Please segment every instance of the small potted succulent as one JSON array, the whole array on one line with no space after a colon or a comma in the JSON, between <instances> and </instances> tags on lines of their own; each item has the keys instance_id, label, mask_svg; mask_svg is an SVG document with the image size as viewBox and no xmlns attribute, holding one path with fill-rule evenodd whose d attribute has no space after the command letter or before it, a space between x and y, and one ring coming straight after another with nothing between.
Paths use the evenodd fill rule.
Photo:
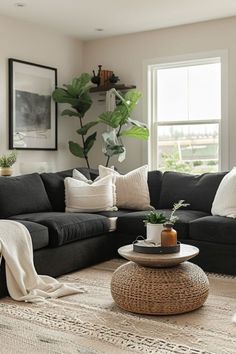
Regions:
<instances>
[{"instance_id":1,"label":"small potted succulent","mask_svg":"<svg viewBox=\"0 0 236 354\"><path fill-rule=\"evenodd\" d=\"M163 225L169 224L167 225L174 225L174 224L178 219L178 217L174 215L175 213L179 208L188 206L190 204L184 203L184 200L180 200L179 202L174 204L172 210L172 211L169 217L166 216L162 213L152 211L145 217L144 222L147 228L146 230L147 240L159 245L161 244L161 234L163 230Z\"/></svg>"},{"instance_id":2,"label":"small potted succulent","mask_svg":"<svg viewBox=\"0 0 236 354\"><path fill-rule=\"evenodd\" d=\"M146 230L147 240L155 243L156 244L160 244L161 242L161 233L163 229L163 225L166 221L167 219L164 215L163 213L160 213L152 211L145 217L144 222L145 224L147 229Z\"/></svg>"},{"instance_id":3,"label":"small potted succulent","mask_svg":"<svg viewBox=\"0 0 236 354\"><path fill-rule=\"evenodd\" d=\"M0 156L0 175L3 176L11 176L13 172L13 168L12 167L15 162L16 162L16 158L17 156L16 151L12 151L10 154L6 155L4 155Z\"/></svg>"}]
</instances>

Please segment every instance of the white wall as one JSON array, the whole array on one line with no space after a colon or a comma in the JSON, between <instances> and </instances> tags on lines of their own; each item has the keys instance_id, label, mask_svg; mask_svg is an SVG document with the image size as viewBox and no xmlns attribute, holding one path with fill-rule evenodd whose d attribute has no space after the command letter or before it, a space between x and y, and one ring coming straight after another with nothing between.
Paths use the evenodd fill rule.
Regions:
<instances>
[{"instance_id":1,"label":"white wall","mask_svg":"<svg viewBox=\"0 0 236 354\"><path fill-rule=\"evenodd\" d=\"M165 57L224 49L228 50L229 88L228 106L229 112L229 156L230 166L236 166L236 57L236 17L225 19L206 22L190 25L181 26L160 30L146 32L86 42L84 46L83 57L83 71L91 72L98 64L102 64L104 69L114 70L120 77L122 82L128 84L136 84L138 89L144 91L143 82L143 61L158 57ZM146 146L136 141L129 139L127 160L120 166L116 163L120 170L126 171L139 166L147 161L147 151ZM93 151L92 157L94 165L105 160L101 152L101 142L97 144L97 149ZM142 105L141 103L136 111L135 115L138 119L143 118L143 122L147 118L143 116ZM106 108L100 103L96 103L93 111L101 111Z\"/></svg>"},{"instance_id":2,"label":"white wall","mask_svg":"<svg viewBox=\"0 0 236 354\"><path fill-rule=\"evenodd\" d=\"M138 89L143 90L143 61L153 58L188 54L192 53L225 49L228 50L229 66L229 137L230 167L236 165L236 107L235 103L236 83L236 17L165 29L121 36L105 39L90 41L84 43L55 31L41 26L0 16L0 154L7 152L8 148L8 65L7 59L10 57L58 68L58 84L62 85L83 71L91 72L96 69L98 64L102 64L104 69L114 70L123 83L136 85ZM61 118L59 113L58 118L58 151L18 151L18 160L14 171L18 172L20 163L26 161L47 161L53 170L58 170L84 164L84 160L79 160L68 152L68 140L78 138L75 132L77 125L76 119ZM126 138L126 144L128 148L127 159L121 165L114 159L115 165L122 171L127 171L147 162L147 154L146 143ZM105 162L105 158L101 151L102 144L100 134L94 148L91 152L90 157L92 167ZM105 103L97 101L103 97L96 94L94 98L94 104L86 119L96 119L99 113L105 110ZM134 116L138 119L146 121L143 111L142 102L137 108ZM101 132L105 129L102 125L97 129Z\"/></svg>"},{"instance_id":3,"label":"white wall","mask_svg":"<svg viewBox=\"0 0 236 354\"><path fill-rule=\"evenodd\" d=\"M33 25L28 23L5 17L0 17L0 154L7 152L8 148L8 58L14 58L48 66L56 67L58 70L58 84L61 85L72 79L72 77L81 73L82 63L82 51L83 43L78 40L38 25ZM76 121L68 118L61 118L59 114L58 119L58 151L18 151L18 158L15 167L15 173L18 174L20 162L28 162L30 161L37 162L47 161L53 170L60 170L81 164L76 158L72 156L68 150L68 140L75 136ZM60 113L61 107L58 108Z\"/></svg>"}]
</instances>

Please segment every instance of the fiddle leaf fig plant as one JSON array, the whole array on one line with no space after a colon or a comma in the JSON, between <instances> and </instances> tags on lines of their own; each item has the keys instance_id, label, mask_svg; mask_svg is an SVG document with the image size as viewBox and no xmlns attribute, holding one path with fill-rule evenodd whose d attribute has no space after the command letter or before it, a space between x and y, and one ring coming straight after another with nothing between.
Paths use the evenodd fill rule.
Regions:
<instances>
[{"instance_id":1,"label":"fiddle leaf fig plant","mask_svg":"<svg viewBox=\"0 0 236 354\"><path fill-rule=\"evenodd\" d=\"M88 156L89 152L92 148L96 139L97 133L95 132L88 136L87 135L90 129L97 125L99 121L95 121L84 124L84 117L86 113L90 108L92 104L92 100L89 93L91 77L88 73L82 73L78 78L74 78L70 84L66 84L61 88L56 88L52 95L53 99L58 103L69 104L71 108L64 109L61 114L62 116L73 117L78 118L79 122L79 128L76 132L81 138L81 143L69 141L69 148L71 153L76 156L80 158L84 158L86 161L87 167L90 168Z\"/></svg>"},{"instance_id":2,"label":"fiddle leaf fig plant","mask_svg":"<svg viewBox=\"0 0 236 354\"><path fill-rule=\"evenodd\" d=\"M117 105L114 111L110 112L105 112L99 115L98 120L109 127L111 131L105 132L102 134L104 142L103 152L107 158L106 166L108 166L111 156L118 155L118 161L121 162L125 159L126 153L126 149L121 138L126 137L130 137L143 140L147 140L149 136L149 131L146 125L143 123L133 119L132 120L130 116L136 105L141 97L141 93L137 90L130 90L124 95L120 94L115 88L111 89L111 93L115 95L118 101Z\"/></svg>"}]
</instances>

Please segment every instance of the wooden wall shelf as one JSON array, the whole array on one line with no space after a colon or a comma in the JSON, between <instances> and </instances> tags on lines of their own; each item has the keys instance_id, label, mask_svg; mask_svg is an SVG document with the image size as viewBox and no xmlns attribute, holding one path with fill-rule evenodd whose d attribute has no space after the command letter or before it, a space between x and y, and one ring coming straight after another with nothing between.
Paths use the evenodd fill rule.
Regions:
<instances>
[{"instance_id":1,"label":"wooden wall shelf","mask_svg":"<svg viewBox=\"0 0 236 354\"><path fill-rule=\"evenodd\" d=\"M109 84L111 85L107 85L95 87L91 87L90 90L91 93L101 92L105 92L111 89L111 88L115 88L117 90L126 90L135 89L136 87L135 85L131 85L117 84Z\"/></svg>"}]
</instances>

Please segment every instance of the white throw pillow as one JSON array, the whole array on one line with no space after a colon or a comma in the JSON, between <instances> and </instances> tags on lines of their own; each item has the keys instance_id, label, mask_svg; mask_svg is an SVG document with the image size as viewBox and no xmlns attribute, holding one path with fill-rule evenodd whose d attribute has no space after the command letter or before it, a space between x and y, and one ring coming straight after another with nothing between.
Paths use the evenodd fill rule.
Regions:
<instances>
[{"instance_id":1,"label":"white throw pillow","mask_svg":"<svg viewBox=\"0 0 236 354\"><path fill-rule=\"evenodd\" d=\"M86 182L87 184L91 184L99 180L100 178L100 176L99 176L93 181L86 178L88 177L86 177L81 173L77 170L75 168L73 171L72 177L78 180ZM112 180L113 182L112 186L113 190L113 205L116 206L116 189L114 181L114 177Z\"/></svg>"},{"instance_id":2,"label":"white throw pillow","mask_svg":"<svg viewBox=\"0 0 236 354\"><path fill-rule=\"evenodd\" d=\"M109 211L113 211L118 210L114 204L113 199L113 180L112 176L106 176L91 184L89 184L86 182L69 177L65 178L65 194L66 212L90 212Z\"/></svg>"},{"instance_id":3,"label":"white throw pillow","mask_svg":"<svg viewBox=\"0 0 236 354\"><path fill-rule=\"evenodd\" d=\"M230 172L225 175L220 184L218 188L213 202L211 211L213 216L214 215L225 216L227 217L236 218L236 167L234 167Z\"/></svg>"},{"instance_id":4,"label":"white throw pillow","mask_svg":"<svg viewBox=\"0 0 236 354\"><path fill-rule=\"evenodd\" d=\"M116 188L116 204L118 208L132 209L137 210L151 210L155 209L150 205L150 198L148 185L147 181L148 171L148 166L146 165L136 169L130 172L125 175L121 175L116 171L114 169L105 167L100 165L99 168L99 174L100 178L104 178L106 176L113 176Z\"/></svg>"}]
</instances>

